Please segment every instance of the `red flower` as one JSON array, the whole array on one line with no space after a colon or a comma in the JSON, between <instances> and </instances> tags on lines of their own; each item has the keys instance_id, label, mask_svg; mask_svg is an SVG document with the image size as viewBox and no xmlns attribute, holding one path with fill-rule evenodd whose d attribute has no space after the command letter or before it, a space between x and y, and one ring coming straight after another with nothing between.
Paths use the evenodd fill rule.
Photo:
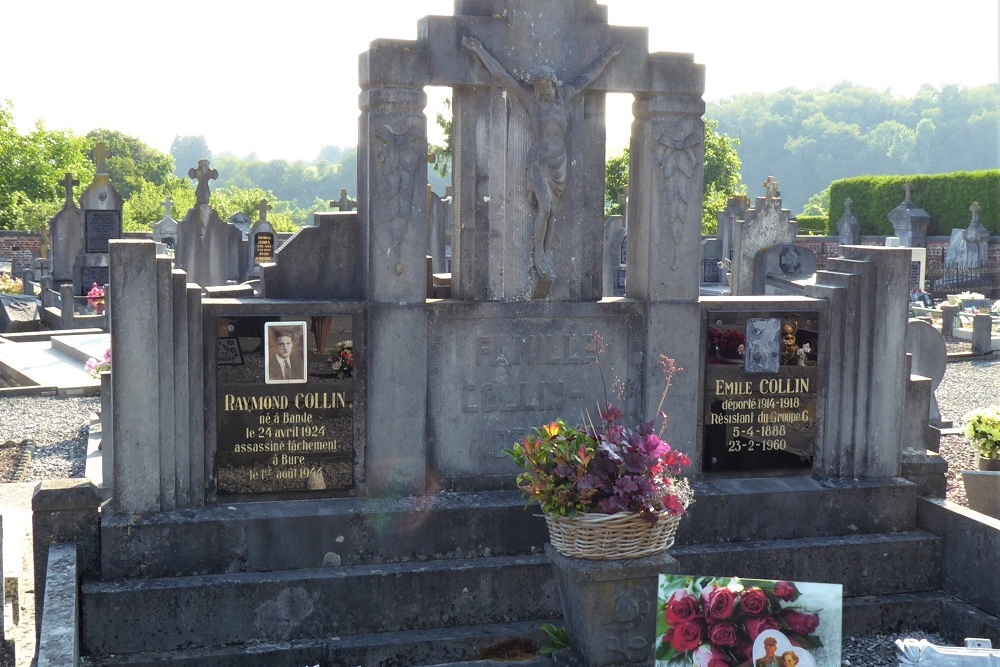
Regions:
<instances>
[{"instance_id":1,"label":"red flower","mask_svg":"<svg viewBox=\"0 0 1000 667\"><path fill-rule=\"evenodd\" d=\"M809 635L816 631L819 624L819 619L817 614L791 609L785 609L781 614L781 618L787 625L791 632L802 635Z\"/></svg>"},{"instance_id":2,"label":"red flower","mask_svg":"<svg viewBox=\"0 0 1000 667\"><path fill-rule=\"evenodd\" d=\"M796 587L792 583L785 581L778 581L775 585L773 591L775 596L783 601L788 602L794 601L799 596L799 592Z\"/></svg>"},{"instance_id":3,"label":"red flower","mask_svg":"<svg viewBox=\"0 0 1000 667\"><path fill-rule=\"evenodd\" d=\"M684 622L695 620L699 615L699 607L697 598L686 590L678 590L671 595L667 602L665 612L665 618L669 624L674 625Z\"/></svg>"},{"instance_id":4,"label":"red flower","mask_svg":"<svg viewBox=\"0 0 1000 667\"><path fill-rule=\"evenodd\" d=\"M740 599L742 612L747 615L754 616L758 616L767 611L769 604L766 594L758 587L753 587L743 591Z\"/></svg>"},{"instance_id":5,"label":"red flower","mask_svg":"<svg viewBox=\"0 0 1000 667\"><path fill-rule=\"evenodd\" d=\"M732 667L732 664L725 654L717 648L708 644L703 644L694 653L693 659L695 667Z\"/></svg>"},{"instance_id":6,"label":"red flower","mask_svg":"<svg viewBox=\"0 0 1000 667\"><path fill-rule=\"evenodd\" d=\"M711 586L704 589L701 596L705 612L705 618L710 621L728 619L732 614L735 603L735 594L727 588L715 586Z\"/></svg>"},{"instance_id":7,"label":"red flower","mask_svg":"<svg viewBox=\"0 0 1000 667\"><path fill-rule=\"evenodd\" d=\"M685 621L670 627L663 639L670 644L678 653L682 653L695 650L701 644L702 638L702 633L700 624L692 621Z\"/></svg>"},{"instance_id":8,"label":"red flower","mask_svg":"<svg viewBox=\"0 0 1000 667\"><path fill-rule=\"evenodd\" d=\"M781 630L779 623L773 617L767 616L751 617L744 619L744 627L750 640L755 641L759 634L767 630Z\"/></svg>"},{"instance_id":9,"label":"red flower","mask_svg":"<svg viewBox=\"0 0 1000 667\"><path fill-rule=\"evenodd\" d=\"M713 645L721 647L733 647L737 642L738 638L736 628L730 622L719 622L710 626L708 630L708 636L709 640Z\"/></svg>"}]
</instances>

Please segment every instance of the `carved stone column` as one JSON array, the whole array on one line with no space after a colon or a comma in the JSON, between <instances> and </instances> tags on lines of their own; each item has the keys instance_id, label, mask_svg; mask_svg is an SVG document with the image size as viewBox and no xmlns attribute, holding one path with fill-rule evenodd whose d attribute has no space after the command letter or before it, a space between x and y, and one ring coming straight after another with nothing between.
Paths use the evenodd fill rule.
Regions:
<instances>
[{"instance_id":1,"label":"carved stone column","mask_svg":"<svg viewBox=\"0 0 1000 667\"><path fill-rule=\"evenodd\" d=\"M704 66L694 64L691 54L652 54L649 65L649 92L636 94L633 109L634 120L631 138L628 213L628 272L625 296L647 302L647 338L643 369L645 414L654 415L663 389L663 377L657 362L662 354L674 359L689 371L675 377L670 402L674 407L696 399L699 392L699 373L704 347L700 335L699 284L704 136L703 112ZM694 459L697 440L697 419L671 420L666 435L670 444Z\"/></svg>"},{"instance_id":2,"label":"carved stone column","mask_svg":"<svg viewBox=\"0 0 1000 667\"><path fill-rule=\"evenodd\" d=\"M376 496L418 494L424 492L425 462L427 342L426 301L427 142L426 97L423 87L428 81L426 52L418 50L415 43L379 39L361 58L361 113L358 163L359 201L368 306L368 370L366 476L367 494Z\"/></svg>"}]
</instances>

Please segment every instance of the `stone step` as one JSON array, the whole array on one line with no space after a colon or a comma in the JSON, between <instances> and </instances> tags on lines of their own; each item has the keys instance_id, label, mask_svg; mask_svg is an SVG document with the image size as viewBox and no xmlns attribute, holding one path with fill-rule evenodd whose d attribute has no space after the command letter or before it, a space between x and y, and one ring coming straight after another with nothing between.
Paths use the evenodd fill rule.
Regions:
<instances>
[{"instance_id":1,"label":"stone step","mask_svg":"<svg viewBox=\"0 0 1000 667\"><path fill-rule=\"evenodd\" d=\"M562 615L548 559L540 555L341 567L265 573L248 573L110 582L85 582L82 587L82 644L85 653L98 655L269 642L282 642L371 633L421 631L458 626L529 621Z\"/></svg>"},{"instance_id":2,"label":"stone step","mask_svg":"<svg viewBox=\"0 0 1000 667\"><path fill-rule=\"evenodd\" d=\"M432 497L373 500L351 498L301 501L224 504L139 517L105 514L102 518L102 573L105 580L142 577L150 578L247 571L267 571L320 567L329 552L337 554L343 565L541 553L548 533L537 506L527 507L518 492L494 491L473 493L444 493ZM762 539L789 539L913 531L917 487L904 479L832 482L803 477L781 478L726 480L695 483L696 500L678 529L677 545L750 542Z\"/></svg>"},{"instance_id":3,"label":"stone step","mask_svg":"<svg viewBox=\"0 0 1000 667\"><path fill-rule=\"evenodd\" d=\"M498 662L476 660L480 656L495 654L511 641L525 642L536 648L545 641L545 635L537 628L543 623L561 624L560 618L543 620L456 627L428 630L380 633L349 636L331 636L322 638L221 647L151 651L141 653L85 656L83 663L91 667L132 667L167 664L176 667L308 667L319 664L324 667L347 666L384 667L408 665L447 665L451 667L468 664L486 667L493 665L511 665L510 661ZM533 667L552 664L547 660L537 662L533 661L517 662L520 667Z\"/></svg>"},{"instance_id":4,"label":"stone step","mask_svg":"<svg viewBox=\"0 0 1000 667\"><path fill-rule=\"evenodd\" d=\"M844 598L874 594L889 594L938 590L941 584L941 541L939 537L919 530L901 533L807 538L796 540L774 540L742 543L675 546L670 552L681 564L680 571L690 575L735 576L763 579L842 583Z\"/></svg>"}]
</instances>

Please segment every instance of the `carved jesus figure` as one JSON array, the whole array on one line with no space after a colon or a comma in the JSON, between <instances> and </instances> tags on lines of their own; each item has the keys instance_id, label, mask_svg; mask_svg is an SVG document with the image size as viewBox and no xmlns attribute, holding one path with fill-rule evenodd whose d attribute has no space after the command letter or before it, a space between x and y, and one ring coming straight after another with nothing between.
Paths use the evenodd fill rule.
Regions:
<instances>
[{"instance_id":1,"label":"carved jesus figure","mask_svg":"<svg viewBox=\"0 0 1000 667\"><path fill-rule=\"evenodd\" d=\"M534 221L533 240L533 262L536 273L542 280L552 280L555 276L554 263L551 256L552 217L555 206L559 203L565 188L567 172L567 158L566 135L568 127L568 106L576 96L592 84L614 58L622 52L622 46L617 44L586 68L572 84L562 85L552 68L544 65L536 68L527 82L517 81L474 37L466 36L462 40L463 47L477 56L492 76L526 107L528 113L532 139L531 151L529 155L529 186L537 208Z\"/></svg>"}]
</instances>

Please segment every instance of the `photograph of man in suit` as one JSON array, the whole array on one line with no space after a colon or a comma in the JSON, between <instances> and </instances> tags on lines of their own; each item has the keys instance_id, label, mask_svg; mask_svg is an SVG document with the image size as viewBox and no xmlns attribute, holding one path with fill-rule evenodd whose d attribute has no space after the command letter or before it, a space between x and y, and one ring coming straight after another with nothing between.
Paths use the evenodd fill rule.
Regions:
<instances>
[{"instance_id":1,"label":"photograph of man in suit","mask_svg":"<svg viewBox=\"0 0 1000 667\"><path fill-rule=\"evenodd\" d=\"M777 644L777 640L773 637L765 637L763 644L765 652L765 656L757 659L755 662L755 667L780 667L780 659L776 656Z\"/></svg>"},{"instance_id":2,"label":"photograph of man in suit","mask_svg":"<svg viewBox=\"0 0 1000 667\"><path fill-rule=\"evenodd\" d=\"M267 371L265 380L267 384L292 383L306 383L304 339L306 327L306 322L276 322L264 324L267 332L265 352L268 360Z\"/></svg>"}]
</instances>

